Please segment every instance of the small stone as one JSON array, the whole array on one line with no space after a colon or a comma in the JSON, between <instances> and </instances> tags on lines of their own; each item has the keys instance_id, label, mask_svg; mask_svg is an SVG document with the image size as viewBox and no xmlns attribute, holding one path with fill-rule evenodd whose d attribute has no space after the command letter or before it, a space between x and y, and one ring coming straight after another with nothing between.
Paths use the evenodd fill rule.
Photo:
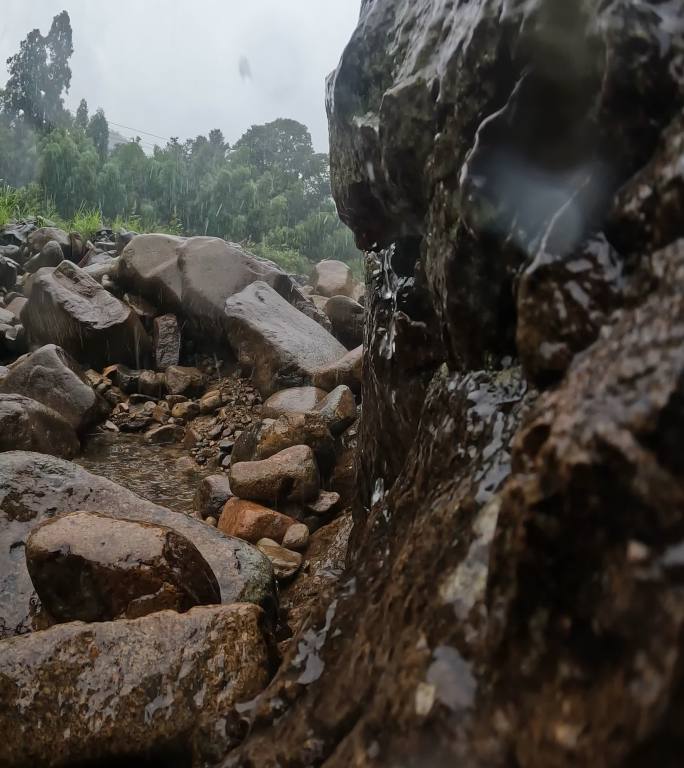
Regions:
<instances>
[{"instance_id":1,"label":"small stone","mask_svg":"<svg viewBox=\"0 0 684 768\"><path fill-rule=\"evenodd\" d=\"M200 407L198 403L194 401L185 401L185 402L174 405L171 411L171 415L175 418L183 421L187 421L192 419L199 415L200 411Z\"/></svg>"},{"instance_id":2,"label":"small stone","mask_svg":"<svg viewBox=\"0 0 684 768\"><path fill-rule=\"evenodd\" d=\"M334 512L341 498L339 493L328 491L321 491L316 500L312 502L305 503L304 506L307 511L318 516L326 516Z\"/></svg>"},{"instance_id":3,"label":"small stone","mask_svg":"<svg viewBox=\"0 0 684 768\"><path fill-rule=\"evenodd\" d=\"M223 452L229 453L232 451L235 444L235 440L230 438L221 440L218 444L219 450Z\"/></svg>"},{"instance_id":4,"label":"small stone","mask_svg":"<svg viewBox=\"0 0 684 768\"><path fill-rule=\"evenodd\" d=\"M319 412L333 435L339 435L357 419L357 408L353 392L344 384L337 387L315 406L313 410Z\"/></svg>"},{"instance_id":5,"label":"small stone","mask_svg":"<svg viewBox=\"0 0 684 768\"><path fill-rule=\"evenodd\" d=\"M213 391L206 394L201 398L199 406L202 414L211 413L217 410L221 407L221 394L217 391Z\"/></svg>"},{"instance_id":6,"label":"small stone","mask_svg":"<svg viewBox=\"0 0 684 768\"><path fill-rule=\"evenodd\" d=\"M186 402L189 399L183 395L167 395L165 399L168 404L170 408L180 403Z\"/></svg>"},{"instance_id":7,"label":"small stone","mask_svg":"<svg viewBox=\"0 0 684 768\"><path fill-rule=\"evenodd\" d=\"M216 528L218 523L217 518L213 516L210 516L204 519L205 523L210 526Z\"/></svg>"},{"instance_id":8,"label":"small stone","mask_svg":"<svg viewBox=\"0 0 684 768\"><path fill-rule=\"evenodd\" d=\"M290 527L295 525L296 521L285 515L256 503L236 498L230 498L224 506L219 521L219 530L226 534L249 542L253 544L264 538L272 539L277 543L282 541L285 534Z\"/></svg>"},{"instance_id":9,"label":"small stone","mask_svg":"<svg viewBox=\"0 0 684 768\"><path fill-rule=\"evenodd\" d=\"M167 387L170 394L181 394L185 395L200 394L205 385L206 378L197 368L177 366L170 366L166 371L166 377Z\"/></svg>"},{"instance_id":10,"label":"small stone","mask_svg":"<svg viewBox=\"0 0 684 768\"><path fill-rule=\"evenodd\" d=\"M183 429L177 425L167 424L153 428L147 432L146 431L145 437L148 442L159 444L173 443L183 439L184 433Z\"/></svg>"},{"instance_id":11,"label":"small stone","mask_svg":"<svg viewBox=\"0 0 684 768\"><path fill-rule=\"evenodd\" d=\"M282 541L282 546L288 549L296 551L302 551L306 549L309 541L309 530L307 526L301 523L297 523L293 525L286 531Z\"/></svg>"},{"instance_id":12,"label":"small stone","mask_svg":"<svg viewBox=\"0 0 684 768\"><path fill-rule=\"evenodd\" d=\"M256 546L262 553L268 557L271 562L276 577L279 581L286 580L295 575L301 566L302 562L302 555L280 546L274 541L268 538L264 538L258 542Z\"/></svg>"},{"instance_id":13,"label":"small stone","mask_svg":"<svg viewBox=\"0 0 684 768\"><path fill-rule=\"evenodd\" d=\"M314 387L307 386L291 388L279 391L269 397L264 403L261 414L265 417L276 419L284 414L295 413L303 413L314 409L319 402L326 398L327 394L324 390Z\"/></svg>"},{"instance_id":14,"label":"small stone","mask_svg":"<svg viewBox=\"0 0 684 768\"><path fill-rule=\"evenodd\" d=\"M197 489L192 505L201 518L212 516L218 517L224 505L232 496L229 480L223 473L216 475L211 475L203 479Z\"/></svg>"},{"instance_id":15,"label":"small stone","mask_svg":"<svg viewBox=\"0 0 684 768\"><path fill-rule=\"evenodd\" d=\"M201 438L199 433L192 427L187 427L183 439L183 447L189 448L196 445L200 442Z\"/></svg>"}]
</instances>

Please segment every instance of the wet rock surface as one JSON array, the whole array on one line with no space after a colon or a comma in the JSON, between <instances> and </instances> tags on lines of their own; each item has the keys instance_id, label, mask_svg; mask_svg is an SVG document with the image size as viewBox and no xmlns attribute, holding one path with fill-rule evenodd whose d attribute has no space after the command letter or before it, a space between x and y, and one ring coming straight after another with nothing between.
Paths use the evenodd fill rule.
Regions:
<instances>
[{"instance_id":1,"label":"wet rock surface","mask_svg":"<svg viewBox=\"0 0 684 768\"><path fill-rule=\"evenodd\" d=\"M0 560L0 636L24 633L40 626L40 607L35 595L25 563L25 543L32 529L41 522L60 514L79 511L99 513L105 510L107 515L116 519L150 523L167 527L191 541L212 569L219 583L222 602L248 601L263 605L271 615L276 608L272 573L269 563L260 553L242 541L225 536L209 526L184 514L173 512L146 500L107 479L91 474L75 464L41 454L17 451L0 453L0 551L4 554Z\"/></svg>"},{"instance_id":2,"label":"wet rock surface","mask_svg":"<svg viewBox=\"0 0 684 768\"><path fill-rule=\"evenodd\" d=\"M29 398L15 394L0 394L0 451L17 450L35 451L67 458L75 456L80 451L80 443L74 428L57 412Z\"/></svg>"},{"instance_id":3,"label":"wet rock surface","mask_svg":"<svg viewBox=\"0 0 684 768\"><path fill-rule=\"evenodd\" d=\"M260 608L248 605L195 608L185 615L165 610L137 620L94 623L69 623L24 637L3 641L0 662L0 691L3 703L0 713L0 762L4 765L39 768L118 759L129 764L148 759L158 765L180 761L197 766L213 761L239 740L242 730L238 703L250 701L265 685L271 673L273 652Z\"/></svg>"},{"instance_id":4,"label":"wet rock surface","mask_svg":"<svg viewBox=\"0 0 684 768\"><path fill-rule=\"evenodd\" d=\"M427 0L404 4L364 1L359 25L328 84L332 178L338 210L368 254L363 401L356 457L357 497L344 574L315 588L302 626L295 618L281 669L251 710L252 731L224 767L451 765L547 768L581 765L645 767L678 765L682 719L680 646L682 611L678 566L683 529L681 467L675 447L681 439L682 255L680 162L684 47L683 9L671 3L440 3Z\"/></svg>"},{"instance_id":5,"label":"wet rock surface","mask_svg":"<svg viewBox=\"0 0 684 768\"><path fill-rule=\"evenodd\" d=\"M64 260L58 267L39 271L31 280L28 301L21 314L23 324L34 344L44 344L56 341L75 358L100 368L115 362L141 367L150 354L149 339L135 312L102 287L86 273L70 262Z\"/></svg>"},{"instance_id":6,"label":"wet rock surface","mask_svg":"<svg viewBox=\"0 0 684 768\"><path fill-rule=\"evenodd\" d=\"M109 407L105 400L97 394L88 382L81 367L61 348L53 344L48 344L21 358L10 366L8 374L0 383L0 392L10 394L18 394L32 399L57 412L77 431L81 432L102 419L109 412Z\"/></svg>"},{"instance_id":7,"label":"wet rock surface","mask_svg":"<svg viewBox=\"0 0 684 768\"><path fill-rule=\"evenodd\" d=\"M119 520L90 512L76 512L55 517L33 528L27 540L25 553L28 571L43 607L56 622L83 621L87 622L112 620L118 618L138 618L161 610L170 609L183 612L197 605L219 604L221 600L220 590L213 571L191 542L171 529L142 522Z\"/></svg>"},{"instance_id":8,"label":"wet rock surface","mask_svg":"<svg viewBox=\"0 0 684 768\"><path fill-rule=\"evenodd\" d=\"M267 396L277 390L310 382L312 371L319 367L333 362L344 356L346 349L319 324L305 315L283 299L266 283L259 281L253 283L226 301L225 310L228 321L228 337L238 359L251 368L253 381L263 396Z\"/></svg>"}]
</instances>

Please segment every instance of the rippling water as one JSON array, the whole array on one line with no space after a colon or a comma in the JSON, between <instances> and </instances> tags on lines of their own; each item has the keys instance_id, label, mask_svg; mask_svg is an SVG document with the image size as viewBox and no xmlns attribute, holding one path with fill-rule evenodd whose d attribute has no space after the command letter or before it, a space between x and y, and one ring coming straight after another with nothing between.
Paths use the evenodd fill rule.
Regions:
<instances>
[{"instance_id":1,"label":"rippling water","mask_svg":"<svg viewBox=\"0 0 684 768\"><path fill-rule=\"evenodd\" d=\"M187 513L192 512L192 499L201 478L211 472L199 470L191 474L179 471L175 463L181 456L188 456L187 451L178 445L158 445L147 443L142 435L118 434L96 434L86 441L83 452L75 461L92 473L106 477L147 499L176 511Z\"/></svg>"}]
</instances>

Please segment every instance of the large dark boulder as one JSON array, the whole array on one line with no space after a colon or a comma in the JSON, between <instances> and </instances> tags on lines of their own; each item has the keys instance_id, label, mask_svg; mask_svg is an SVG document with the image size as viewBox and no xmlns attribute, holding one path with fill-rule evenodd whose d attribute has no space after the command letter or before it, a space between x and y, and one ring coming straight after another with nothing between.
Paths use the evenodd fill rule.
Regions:
<instances>
[{"instance_id":1,"label":"large dark boulder","mask_svg":"<svg viewBox=\"0 0 684 768\"><path fill-rule=\"evenodd\" d=\"M0 455L0 637L27 632L40 627L39 605L26 568L24 549L29 534L38 524L59 514L80 511L99 513L118 519L149 523L170 528L193 543L215 574L219 584L222 603L255 602L273 614L276 603L272 570L267 560L252 547L236 539L232 539L194 518L159 506L102 477L90 473L73 463L37 453L10 451Z\"/></svg>"},{"instance_id":2,"label":"large dark boulder","mask_svg":"<svg viewBox=\"0 0 684 768\"><path fill-rule=\"evenodd\" d=\"M358 437L358 489L345 575L321 595L314 613L294 639L275 679L255 707L251 733L224 766L467 766L471 768L643 768L681 763L684 605L682 595L684 380L684 187L681 168L684 38L682 8L666 3L533 0L524 3L363 0L359 24L328 85L333 191L340 214L368 254L363 407Z\"/></svg>"},{"instance_id":3,"label":"large dark boulder","mask_svg":"<svg viewBox=\"0 0 684 768\"><path fill-rule=\"evenodd\" d=\"M79 365L61 348L53 344L48 344L21 358L11 365L8 374L0 383L0 393L17 394L30 398L57 412L79 433L101 420L108 414L110 407L93 389Z\"/></svg>"},{"instance_id":4,"label":"large dark boulder","mask_svg":"<svg viewBox=\"0 0 684 768\"><path fill-rule=\"evenodd\" d=\"M70 262L63 261L57 268L40 270L31 278L28 293L28 302L22 311L22 322L34 343L41 344L57 342L78 360L99 369L113 363L142 366L150 355L151 350L150 341L139 319L133 310L113 296L84 271Z\"/></svg>"},{"instance_id":5,"label":"large dark boulder","mask_svg":"<svg viewBox=\"0 0 684 768\"><path fill-rule=\"evenodd\" d=\"M18 450L35 451L67 458L75 456L80 448L80 443L74 427L58 412L32 399L19 394L0 394L0 451Z\"/></svg>"}]
</instances>

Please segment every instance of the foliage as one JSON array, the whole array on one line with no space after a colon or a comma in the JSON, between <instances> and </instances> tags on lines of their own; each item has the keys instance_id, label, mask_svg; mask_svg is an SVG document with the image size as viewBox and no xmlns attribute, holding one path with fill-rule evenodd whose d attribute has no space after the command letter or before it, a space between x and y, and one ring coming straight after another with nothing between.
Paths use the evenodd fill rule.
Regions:
<instances>
[{"instance_id":1,"label":"foliage","mask_svg":"<svg viewBox=\"0 0 684 768\"><path fill-rule=\"evenodd\" d=\"M58 121L63 110L62 94L69 89L71 78L69 59L73 53L72 34L69 15L63 10L59 15L55 16L47 36L43 36L38 29L33 29L21 43L19 52L7 60L8 71L10 76L4 90L3 100L6 111L14 116L23 116L33 127L41 129L55 125Z\"/></svg>"},{"instance_id":2,"label":"foliage","mask_svg":"<svg viewBox=\"0 0 684 768\"><path fill-rule=\"evenodd\" d=\"M0 182L20 189L37 180L39 188L33 187L34 213L46 211L87 236L107 223L138 231L165 231L177 234L206 234L242 243L293 272L306 273L318 259L333 258L349 262L358 274L362 263L350 232L339 221L330 194L329 163L326 154L315 153L308 128L295 120L283 119L252 127L231 147L218 129L182 142L176 137L147 155L138 139L109 149L109 125L101 108L89 117L88 103L82 99L74 117L62 107L61 94L71 81L67 62L72 50L68 14L56 16L49 34L44 38L34 29L11 62L10 75L0 117ZM41 122L36 112L19 114L17 106L31 102L31 92L50 73L53 66L55 79L48 102L39 107L49 118ZM12 203L1 215L18 208Z\"/></svg>"}]
</instances>

